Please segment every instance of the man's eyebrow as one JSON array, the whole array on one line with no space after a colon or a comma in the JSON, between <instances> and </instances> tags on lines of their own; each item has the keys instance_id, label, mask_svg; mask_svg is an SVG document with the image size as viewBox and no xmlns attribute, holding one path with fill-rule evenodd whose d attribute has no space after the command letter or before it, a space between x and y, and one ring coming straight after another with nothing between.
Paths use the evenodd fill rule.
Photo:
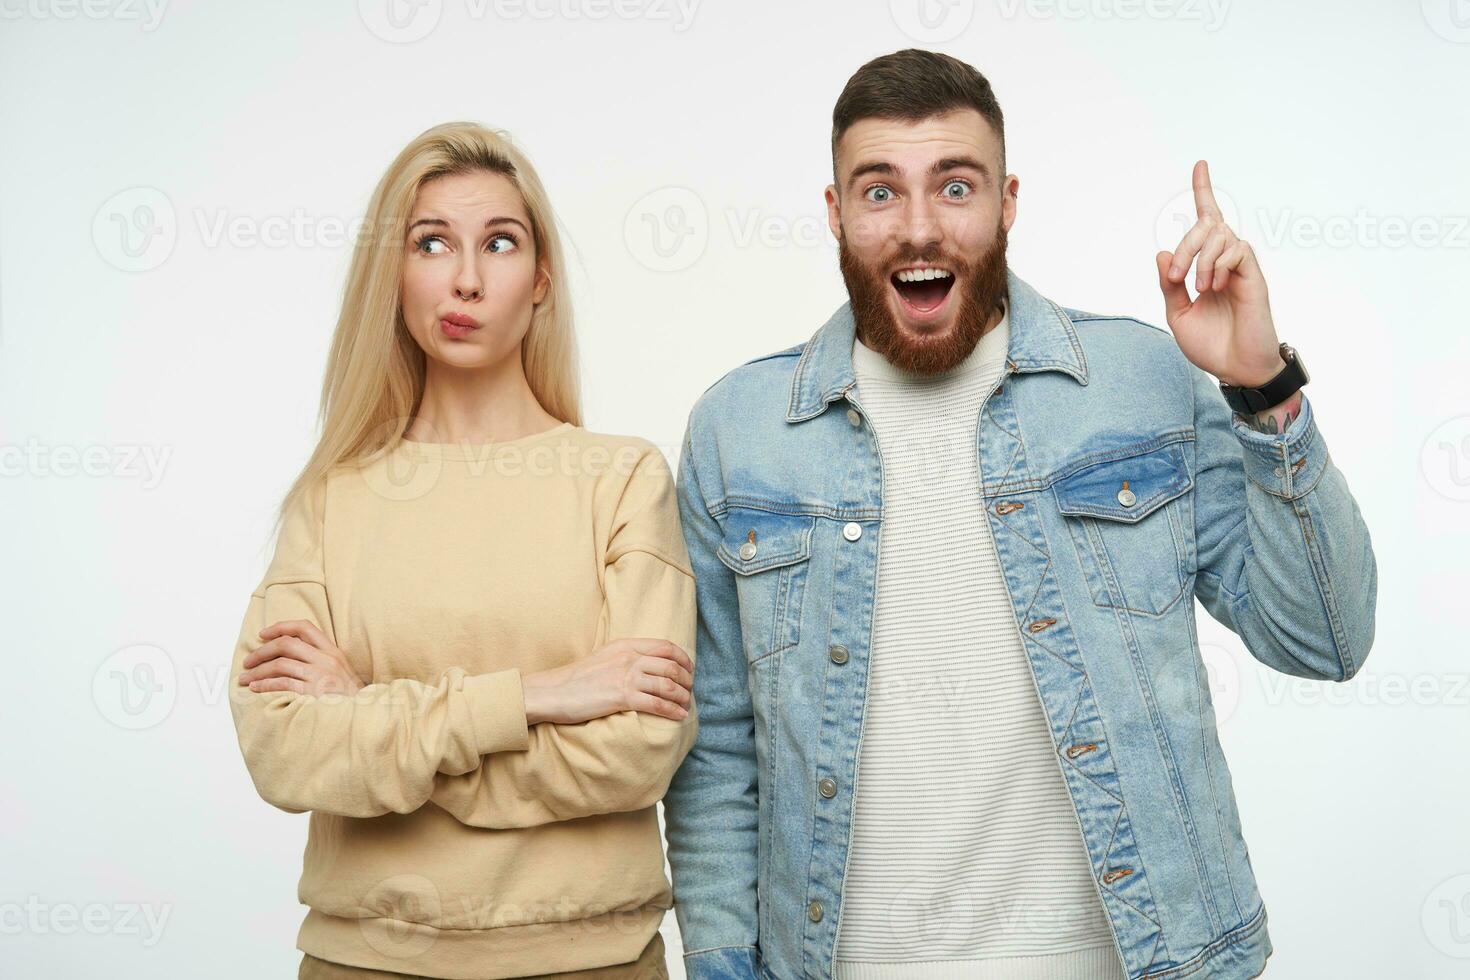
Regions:
<instances>
[{"instance_id":1,"label":"man's eyebrow","mask_svg":"<svg viewBox=\"0 0 1470 980\"><path fill-rule=\"evenodd\" d=\"M902 172L886 162L878 161L870 161L861 164L854 168L846 182L849 192L860 177L870 174L879 174L887 176L893 176Z\"/></svg>"},{"instance_id":2,"label":"man's eyebrow","mask_svg":"<svg viewBox=\"0 0 1470 980\"><path fill-rule=\"evenodd\" d=\"M955 156L940 159L930 166L928 173L932 177L956 169L971 169L976 171L988 182L991 178L990 170L982 161L970 156ZM847 181L847 189L850 190L860 177L872 174L878 174L886 176L897 176L903 174L901 169L882 161L870 161L861 164L854 168Z\"/></svg>"},{"instance_id":3,"label":"man's eyebrow","mask_svg":"<svg viewBox=\"0 0 1470 980\"><path fill-rule=\"evenodd\" d=\"M953 169L972 169L979 172L988 183L991 177L990 169L982 162L970 156L946 157L934 163L929 170L930 176L936 176Z\"/></svg>"},{"instance_id":4,"label":"man's eyebrow","mask_svg":"<svg viewBox=\"0 0 1470 980\"><path fill-rule=\"evenodd\" d=\"M486 220L484 227L487 229L497 225L506 224L512 224L521 228L523 232L529 235L529 231L521 221L513 217L505 216L496 216ZM427 217L416 220L406 230L410 232L420 225L448 228L449 224L444 219L431 217Z\"/></svg>"}]
</instances>

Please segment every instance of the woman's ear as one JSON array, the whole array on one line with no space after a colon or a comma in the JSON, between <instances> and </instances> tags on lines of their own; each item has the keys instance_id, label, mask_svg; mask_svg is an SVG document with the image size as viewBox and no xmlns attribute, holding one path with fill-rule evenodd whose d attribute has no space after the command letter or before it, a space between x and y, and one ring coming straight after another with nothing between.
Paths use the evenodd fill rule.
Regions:
<instances>
[{"instance_id":1,"label":"woman's ear","mask_svg":"<svg viewBox=\"0 0 1470 980\"><path fill-rule=\"evenodd\" d=\"M533 305L539 305L544 299L551 285L550 275L539 261L536 266L535 281L533 289Z\"/></svg>"}]
</instances>

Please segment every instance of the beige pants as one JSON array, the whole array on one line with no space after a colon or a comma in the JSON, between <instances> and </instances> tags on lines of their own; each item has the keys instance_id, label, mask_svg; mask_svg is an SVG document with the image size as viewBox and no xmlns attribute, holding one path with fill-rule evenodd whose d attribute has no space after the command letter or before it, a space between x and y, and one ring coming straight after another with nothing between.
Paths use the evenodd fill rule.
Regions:
<instances>
[{"instance_id":1,"label":"beige pants","mask_svg":"<svg viewBox=\"0 0 1470 980\"><path fill-rule=\"evenodd\" d=\"M611 966L533 975L520 980L670 980L665 960L665 946L660 933L657 931L636 960ZM298 980L433 980L426 977L337 964L304 953L298 972Z\"/></svg>"}]
</instances>

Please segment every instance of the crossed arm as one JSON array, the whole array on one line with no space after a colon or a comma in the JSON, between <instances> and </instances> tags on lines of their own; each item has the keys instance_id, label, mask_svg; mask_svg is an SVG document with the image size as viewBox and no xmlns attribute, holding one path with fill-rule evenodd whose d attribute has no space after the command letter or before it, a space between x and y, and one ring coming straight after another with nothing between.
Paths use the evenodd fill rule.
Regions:
<instances>
[{"instance_id":1,"label":"crossed arm","mask_svg":"<svg viewBox=\"0 0 1470 980\"><path fill-rule=\"evenodd\" d=\"M642 809L658 799L698 731L695 711L679 719L628 709L574 724L528 723L522 671L511 669L475 675L451 666L434 683L397 679L319 696L290 689L260 691L232 682L231 708L244 761L262 798L287 812L319 811L360 818L410 812L431 801L473 827L520 827L600 813ZM614 523L604 565L604 634L610 637L659 637L693 655L694 586L679 534L671 480L652 463L636 468ZM266 629L285 620L309 623L335 648L336 642L320 556L325 488L317 488L287 515L270 569L250 600L233 657L231 678L238 678L253 654L278 635Z\"/></svg>"}]
</instances>

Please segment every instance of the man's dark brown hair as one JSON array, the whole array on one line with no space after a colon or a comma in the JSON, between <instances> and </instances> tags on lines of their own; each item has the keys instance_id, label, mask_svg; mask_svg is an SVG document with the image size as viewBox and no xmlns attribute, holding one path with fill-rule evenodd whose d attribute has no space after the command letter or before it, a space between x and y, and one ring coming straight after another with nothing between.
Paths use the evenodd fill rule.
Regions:
<instances>
[{"instance_id":1,"label":"man's dark brown hair","mask_svg":"<svg viewBox=\"0 0 1470 980\"><path fill-rule=\"evenodd\" d=\"M959 108L972 108L978 111L994 130L1000 143L1000 170L997 180L1006 174L1003 114L987 79L969 64L943 53L911 48L878 57L861 66L849 79L837 100L833 113L832 150L835 175L837 145L844 132L859 120L872 117L916 121Z\"/></svg>"}]
</instances>

